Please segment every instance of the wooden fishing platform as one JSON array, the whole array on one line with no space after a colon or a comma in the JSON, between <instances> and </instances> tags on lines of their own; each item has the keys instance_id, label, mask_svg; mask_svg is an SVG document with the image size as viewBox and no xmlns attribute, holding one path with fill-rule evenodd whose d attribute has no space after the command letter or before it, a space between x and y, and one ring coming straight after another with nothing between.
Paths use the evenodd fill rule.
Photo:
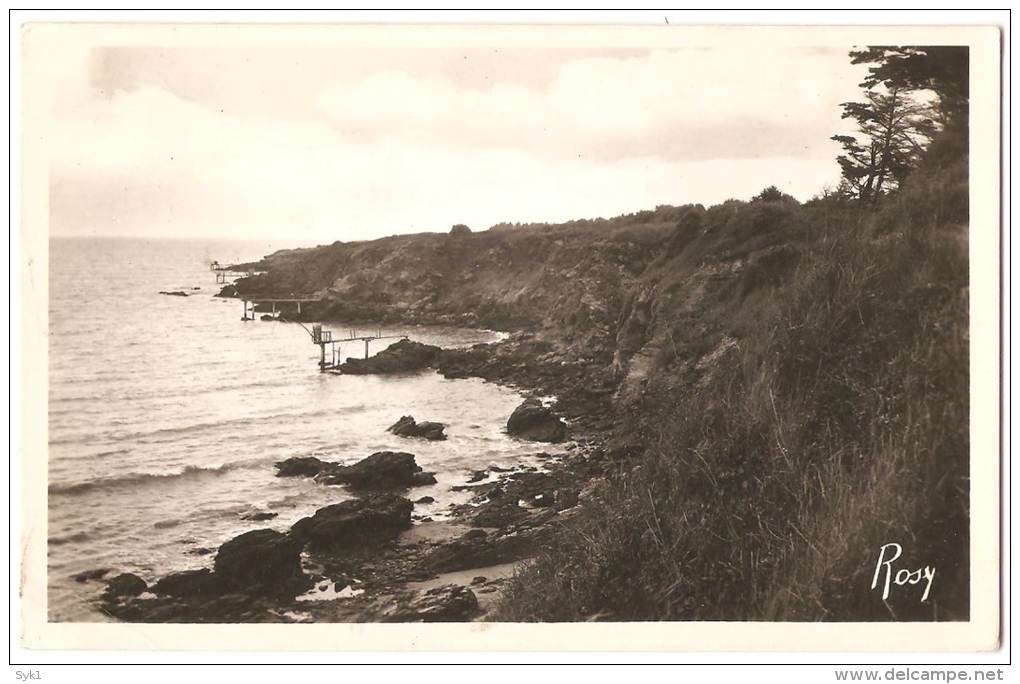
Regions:
<instances>
[{"instance_id":1,"label":"wooden fishing platform","mask_svg":"<svg viewBox=\"0 0 1020 684\"><path fill-rule=\"evenodd\" d=\"M338 369L342 364L339 352L341 343L359 341L363 341L365 345L365 353L364 358L368 358L370 351L370 343L375 340L382 339L407 339L407 334L384 334L380 329L371 334L363 334L359 335L357 330L347 330L347 337L335 337L332 331L323 329L321 324L313 324L311 332L312 342L320 347L320 372L339 373ZM331 356L330 363L326 361L325 349L328 344L331 348Z\"/></svg>"},{"instance_id":2,"label":"wooden fishing platform","mask_svg":"<svg viewBox=\"0 0 1020 684\"><path fill-rule=\"evenodd\" d=\"M371 341L385 339L407 339L407 334L383 334L382 330L366 334L353 329L347 331L346 336L335 336L333 331L323 329L322 324L313 324L310 330L300 321L296 321L310 334L313 343L320 347L320 358L319 367L321 372L339 373L338 368L343 364L340 355L340 344L352 342L364 342L364 358L369 358ZM255 321L260 306L265 320L281 320L284 309L293 304L296 308L296 313L301 314L303 304L323 301L322 295L291 294L239 294L237 298L242 301L242 321ZM210 263L210 270L216 272L217 284L227 284L228 280L260 274L254 270L243 271L230 266L221 266L217 260ZM327 345L331 349L330 359L327 363L326 352ZM263 308L267 305L272 308L268 311Z\"/></svg>"},{"instance_id":3,"label":"wooden fishing platform","mask_svg":"<svg viewBox=\"0 0 1020 684\"><path fill-rule=\"evenodd\" d=\"M340 347L341 343L364 342L364 359L369 357L371 341L384 339L407 339L407 334L384 334L381 329L367 334L350 328L344 336L335 335L333 331L323 329L322 325L317 323L310 329L299 321L295 321L309 333L313 343L320 347L320 371L337 373L338 367L342 365ZM271 305L271 311L263 313L267 320L281 320L284 306L288 304L296 304L296 312L300 315L302 303L322 302L322 296L300 295L277 295L240 295L243 305L243 314L242 321L256 321L257 306ZM327 345L331 351L328 362L326 352Z\"/></svg>"},{"instance_id":4,"label":"wooden fishing platform","mask_svg":"<svg viewBox=\"0 0 1020 684\"><path fill-rule=\"evenodd\" d=\"M252 269L243 270L239 269L235 266L223 266L217 261L210 262L210 270L215 273L216 283L221 285L225 285L240 278L247 277L251 277L263 273Z\"/></svg>"},{"instance_id":5,"label":"wooden fishing platform","mask_svg":"<svg viewBox=\"0 0 1020 684\"><path fill-rule=\"evenodd\" d=\"M271 311L267 313L275 319L282 313L284 304L296 304L296 313L300 314L302 303L318 302L322 301L322 296L285 294L251 295L238 295L243 304L243 310L242 321L256 321L256 307L262 305L271 305Z\"/></svg>"}]
</instances>

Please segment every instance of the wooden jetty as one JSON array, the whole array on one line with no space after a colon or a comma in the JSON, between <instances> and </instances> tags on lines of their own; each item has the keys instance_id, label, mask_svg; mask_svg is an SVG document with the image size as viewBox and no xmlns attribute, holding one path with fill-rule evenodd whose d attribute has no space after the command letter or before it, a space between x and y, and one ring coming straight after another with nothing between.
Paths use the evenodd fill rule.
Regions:
<instances>
[{"instance_id":1,"label":"wooden jetty","mask_svg":"<svg viewBox=\"0 0 1020 684\"><path fill-rule=\"evenodd\" d=\"M320 372L337 372L337 368L342 364L340 349L341 343L364 342L364 358L369 358L371 341L383 339L407 339L407 334L384 334L382 330L366 333L351 329L342 336L334 335L333 331L323 329L322 324L316 323L309 329L299 321L295 321L309 333L313 343L320 347ZM243 305L242 321L256 321L257 307L271 306L271 310L264 313L271 320L281 320L284 309L289 305L295 305L297 314L301 313L301 303L321 302L323 297L314 295L276 294L252 295L239 295ZM327 362L326 347L330 347L330 356Z\"/></svg>"},{"instance_id":2,"label":"wooden jetty","mask_svg":"<svg viewBox=\"0 0 1020 684\"><path fill-rule=\"evenodd\" d=\"M342 363L340 356L340 343L365 342L364 358L368 358L370 351L370 342L381 339L407 339L407 334L385 334L380 330L367 334L359 334L357 330L348 330L346 336L335 336L332 330L324 330L321 324L313 324L311 331L301 321L296 321L310 334L313 343L320 347L319 371L337 373ZM242 303L242 321L255 321L258 310L262 311L266 320L281 320L284 309L293 304L296 308L296 314L301 314L303 304L323 301L320 295L290 294L237 294ZM261 273L253 270L241 270L234 266L223 266L217 261L211 261L210 268L216 275L217 284L226 284L238 278L258 275ZM327 345L331 351L330 358L327 363L326 352ZM268 312L263 308L268 305L272 308Z\"/></svg>"},{"instance_id":3,"label":"wooden jetty","mask_svg":"<svg viewBox=\"0 0 1020 684\"><path fill-rule=\"evenodd\" d=\"M242 270L234 266L229 265L225 266L221 265L217 260L210 263L210 270L215 273L216 283L221 285L225 285L240 278L246 277L250 277L261 274L262 272L251 269Z\"/></svg>"},{"instance_id":4,"label":"wooden jetty","mask_svg":"<svg viewBox=\"0 0 1020 684\"><path fill-rule=\"evenodd\" d=\"M274 320L282 313L284 304L296 304L296 313L301 314L301 303L318 302L322 300L322 296L308 295L278 294L256 295L243 295L237 295L243 304L243 310L242 321L256 321L256 307L262 305L270 305L272 311L268 312Z\"/></svg>"},{"instance_id":5,"label":"wooden jetty","mask_svg":"<svg viewBox=\"0 0 1020 684\"><path fill-rule=\"evenodd\" d=\"M346 337L335 337L332 331L323 329L322 324L313 324L311 331L312 342L320 347L320 371L337 373L342 363L339 352L341 343L359 341L363 341L365 345L365 353L364 358L368 358L370 351L370 343L375 340L382 339L407 339L407 334L394 334L384 335L382 331L378 330L374 333L359 335L357 330L349 330ZM328 344L331 349L330 360L327 364L325 349Z\"/></svg>"}]
</instances>

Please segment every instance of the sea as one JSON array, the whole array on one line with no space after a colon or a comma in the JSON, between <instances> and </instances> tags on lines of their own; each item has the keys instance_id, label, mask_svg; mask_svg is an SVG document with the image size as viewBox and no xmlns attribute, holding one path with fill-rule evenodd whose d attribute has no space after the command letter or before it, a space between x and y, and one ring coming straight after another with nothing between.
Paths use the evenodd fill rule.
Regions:
<instances>
[{"instance_id":1,"label":"sea","mask_svg":"<svg viewBox=\"0 0 1020 684\"><path fill-rule=\"evenodd\" d=\"M106 569L106 578L130 571L149 581L175 571L211 567L217 546L245 531L267 527L284 531L300 518L351 496L344 488L321 485L308 478L276 478L274 464L292 456L312 456L348 464L381 450L410 451L425 470L436 473L438 484L414 489L413 498L433 496L435 503L415 504L415 517L442 520L470 494L450 490L480 469L538 465L537 446L507 437L506 420L522 399L516 391L477 379L447 380L434 371L395 376L346 376L318 372L319 351L306 328L294 322L243 321L243 303L213 296L220 290L209 262L234 263L256 260L285 244L168 239L52 238L49 243L48 532L48 619L53 622L109 621L97 607L104 581L79 581L81 573ZM380 331L448 348L499 340L499 331L411 326ZM447 441L407 440L385 430L402 416L446 423ZM363 341L343 344L339 355L364 357ZM341 321L322 323L342 336L354 327ZM379 353L395 339L370 342L369 355ZM245 519L260 513L277 515L261 522ZM163 296L160 291L182 291L189 296Z\"/></svg>"}]
</instances>

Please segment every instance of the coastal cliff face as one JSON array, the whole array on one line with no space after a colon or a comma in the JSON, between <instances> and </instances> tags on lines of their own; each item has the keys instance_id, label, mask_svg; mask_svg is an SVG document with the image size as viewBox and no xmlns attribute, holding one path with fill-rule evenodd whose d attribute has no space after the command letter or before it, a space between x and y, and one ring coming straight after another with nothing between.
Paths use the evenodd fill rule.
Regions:
<instances>
[{"instance_id":1,"label":"coastal cliff face","mask_svg":"<svg viewBox=\"0 0 1020 684\"><path fill-rule=\"evenodd\" d=\"M728 202L706 211L701 205L671 207L607 221L505 228L470 234L421 234L276 252L257 265L262 275L239 280L235 289L245 294L314 294L324 301L304 305L301 319L355 322L451 325L533 333L554 344L567 359L607 359L622 376L632 372L629 387L669 357L691 356L719 345L718 334L730 319L742 318L745 300L780 281L798 261L803 228L795 201L763 203ZM677 218L669 221L655 220L664 215Z\"/></svg>"},{"instance_id":2,"label":"coastal cliff face","mask_svg":"<svg viewBox=\"0 0 1020 684\"><path fill-rule=\"evenodd\" d=\"M282 251L269 256L259 266L266 274L237 282L237 289L246 293L313 293L324 296L324 302L303 308L304 319L451 325L537 333L578 356L608 354L631 292L638 289L647 267L668 243L675 226L661 223L592 229L551 227L524 228L468 234L426 234L390 237L369 242L341 243L305 250Z\"/></svg>"},{"instance_id":3,"label":"coastal cliff face","mask_svg":"<svg viewBox=\"0 0 1020 684\"><path fill-rule=\"evenodd\" d=\"M609 417L589 425L610 431L614 464L588 489L580 513L507 590L501 620L649 619L901 620L966 619L969 613L969 459L968 205L966 136L947 131L899 194L869 204L828 198L801 205L790 198L661 208L611 220L396 237L274 253L257 266L266 274L237 282L242 293L318 293L324 300L303 310L305 319L475 326L521 333L516 360L499 352L480 360L468 373L555 391L563 416L581 418L595 405ZM887 598L868 589L881 548L902 539L912 540L901 561L910 569L936 564L940 579L923 598L910 586Z\"/></svg>"}]
</instances>

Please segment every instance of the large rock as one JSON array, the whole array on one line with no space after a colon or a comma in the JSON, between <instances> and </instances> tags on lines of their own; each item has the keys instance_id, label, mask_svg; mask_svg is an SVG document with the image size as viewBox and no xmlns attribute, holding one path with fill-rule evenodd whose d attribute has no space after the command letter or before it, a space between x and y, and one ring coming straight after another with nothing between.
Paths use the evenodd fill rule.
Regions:
<instances>
[{"instance_id":1,"label":"large rock","mask_svg":"<svg viewBox=\"0 0 1020 684\"><path fill-rule=\"evenodd\" d=\"M494 353L495 345L485 344L477 344L467 349L444 349L438 361L438 369L447 379L461 379L471 377L488 377L492 371L491 364Z\"/></svg>"},{"instance_id":2,"label":"large rock","mask_svg":"<svg viewBox=\"0 0 1020 684\"><path fill-rule=\"evenodd\" d=\"M303 577L300 555L302 545L300 541L290 535L269 529L261 529L247 532L224 543L219 549L214 562L214 571L216 576L237 586L260 584L281 584L293 578Z\"/></svg>"},{"instance_id":3,"label":"large rock","mask_svg":"<svg viewBox=\"0 0 1020 684\"><path fill-rule=\"evenodd\" d=\"M323 461L315 457L292 457L275 464L278 477L291 477L300 476L313 477L324 470L336 465L336 464Z\"/></svg>"},{"instance_id":4,"label":"large rock","mask_svg":"<svg viewBox=\"0 0 1020 684\"><path fill-rule=\"evenodd\" d=\"M79 583L85 583L91 580L96 580L101 579L110 572L110 568L98 568L75 574L72 579Z\"/></svg>"},{"instance_id":5,"label":"large rock","mask_svg":"<svg viewBox=\"0 0 1020 684\"><path fill-rule=\"evenodd\" d=\"M173 573L162 578L153 585L152 592L156 594L183 598L202 597L217 595L223 592L226 584L223 579L207 568Z\"/></svg>"},{"instance_id":6,"label":"large rock","mask_svg":"<svg viewBox=\"0 0 1020 684\"><path fill-rule=\"evenodd\" d=\"M365 359L349 358L338 369L341 373L350 374L383 374L406 373L420 371L437 363L441 351L440 347L425 344L406 339L402 339L376 355Z\"/></svg>"},{"instance_id":7,"label":"large rock","mask_svg":"<svg viewBox=\"0 0 1020 684\"><path fill-rule=\"evenodd\" d=\"M507 423L507 433L512 436L532 441L547 442L557 442L563 440L566 434L566 426L563 421L537 399L531 398L525 401L513 412Z\"/></svg>"},{"instance_id":8,"label":"large rock","mask_svg":"<svg viewBox=\"0 0 1020 684\"><path fill-rule=\"evenodd\" d=\"M132 597L137 596L145 592L148 588L147 584L143 579L132 573L123 573L110 580L104 593L103 598L107 600L111 600L123 597Z\"/></svg>"},{"instance_id":9,"label":"large rock","mask_svg":"<svg viewBox=\"0 0 1020 684\"><path fill-rule=\"evenodd\" d=\"M401 531L410 528L413 505L408 499L390 493L378 493L365 498L346 501L319 509L313 516L301 519L292 526L291 533L298 540L320 550L349 550L380 545L395 538Z\"/></svg>"},{"instance_id":10,"label":"large rock","mask_svg":"<svg viewBox=\"0 0 1020 684\"><path fill-rule=\"evenodd\" d=\"M325 484L343 484L355 489L401 489L421 485L434 484L436 480L433 474L422 472L422 468L416 464L414 455L409 453L384 451L377 452L350 466L334 466L320 473L317 480Z\"/></svg>"},{"instance_id":11,"label":"large rock","mask_svg":"<svg viewBox=\"0 0 1020 684\"><path fill-rule=\"evenodd\" d=\"M241 520L259 522L267 521L276 518L279 514L275 512L263 511L256 511L241 516Z\"/></svg>"},{"instance_id":12,"label":"large rock","mask_svg":"<svg viewBox=\"0 0 1020 684\"><path fill-rule=\"evenodd\" d=\"M437 422L425 422L417 423L413 416L403 416L393 425L386 430L399 436L410 437L420 437L432 441L438 441L448 439L444 432L445 425Z\"/></svg>"},{"instance_id":13,"label":"large rock","mask_svg":"<svg viewBox=\"0 0 1020 684\"><path fill-rule=\"evenodd\" d=\"M381 618L385 622L461 622L470 621L478 612L478 603L476 595L469 589L461 585L451 584L417 592L404 603L393 608Z\"/></svg>"}]
</instances>

